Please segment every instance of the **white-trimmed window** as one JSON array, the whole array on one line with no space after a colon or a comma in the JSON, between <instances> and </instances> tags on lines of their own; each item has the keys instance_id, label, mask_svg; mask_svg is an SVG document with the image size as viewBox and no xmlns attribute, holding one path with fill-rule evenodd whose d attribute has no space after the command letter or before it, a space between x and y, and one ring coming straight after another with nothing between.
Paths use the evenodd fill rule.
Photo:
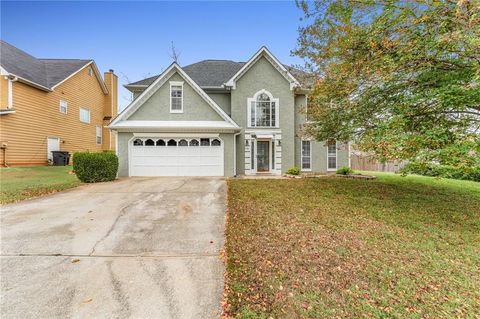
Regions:
<instances>
[{"instance_id":1,"label":"white-trimmed window","mask_svg":"<svg viewBox=\"0 0 480 319\"><path fill-rule=\"evenodd\" d=\"M274 98L271 93L265 90L261 90L255 94L253 98L248 98L248 127L278 127L279 117L279 100Z\"/></svg>"},{"instance_id":2,"label":"white-trimmed window","mask_svg":"<svg viewBox=\"0 0 480 319\"><path fill-rule=\"evenodd\" d=\"M90 123L90 110L86 108L80 107L80 121L86 123Z\"/></svg>"},{"instance_id":3,"label":"white-trimmed window","mask_svg":"<svg viewBox=\"0 0 480 319\"><path fill-rule=\"evenodd\" d=\"M328 147L327 154L327 159L328 163L327 170L336 170L337 168L337 144L335 140L329 140L327 144L327 149Z\"/></svg>"},{"instance_id":4,"label":"white-trimmed window","mask_svg":"<svg viewBox=\"0 0 480 319\"><path fill-rule=\"evenodd\" d=\"M60 100L59 105L59 111L62 113L67 114L68 108L68 103L66 101L62 100Z\"/></svg>"},{"instance_id":5,"label":"white-trimmed window","mask_svg":"<svg viewBox=\"0 0 480 319\"><path fill-rule=\"evenodd\" d=\"M91 76L93 75L93 71L91 67L89 67L88 70L88 75Z\"/></svg>"},{"instance_id":6,"label":"white-trimmed window","mask_svg":"<svg viewBox=\"0 0 480 319\"><path fill-rule=\"evenodd\" d=\"M96 144L102 144L102 127L100 125L96 125Z\"/></svg>"},{"instance_id":7,"label":"white-trimmed window","mask_svg":"<svg viewBox=\"0 0 480 319\"><path fill-rule=\"evenodd\" d=\"M303 140L302 142L301 161L301 166L303 171L311 171L312 167L311 154L311 141L307 140Z\"/></svg>"},{"instance_id":8,"label":"white-trimmed window","mask_svg":"<svg viewBox=\"0 0 480 319\"><path fill-rule=\"evenodd\" d=\"M183 113L183 82L172 82L174 81L170 82L170 112L173 113Z\"/></svg>"}]
</instances>

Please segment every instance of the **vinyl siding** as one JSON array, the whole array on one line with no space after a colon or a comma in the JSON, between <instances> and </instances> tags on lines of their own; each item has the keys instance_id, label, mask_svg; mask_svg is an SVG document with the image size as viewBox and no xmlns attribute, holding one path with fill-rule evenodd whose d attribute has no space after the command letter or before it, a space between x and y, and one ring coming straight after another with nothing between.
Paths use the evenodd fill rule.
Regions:
<instances>
[{"instance_id":1,"label":"vinyl siding","mask_svg":"<svg viewBox=\"0 0 480 319\"><path fill-rule=\"evenodd\" d=\"M0 79L0 109L7 109L8 105L8 80L3 76L1 76Z\"/></svg>"},{"instance_id":2,"label":"vinyl siding","mask_svg":"<svg viewBox=\"0 0 480 319\"><path fill-rule=\"evenodd\" d=\"M47 137L60 137L60 150L72 153L76 151L99 151L109 149L109 143L96 144L96 125L106 126L109 122L103 120L108 96L103 92L99 82L95 75L89 76L86 68L59 86L52 92L45 92L19 82L13 82L13 106L17 113L0 116L0 141L7 144L7 165L47 165ZM80 106L90 110L90 124L80 122L79 115ZM59 110L60 99L68 102L68 114L63 114ZM110 140L108 129L103 131L103 140ZM116 101L116 97L114 101L110 100L110 108ZM111 89L109 94L117 95ZM115 141L110 144L114 147Z\"/></svg>"}]
</instances>

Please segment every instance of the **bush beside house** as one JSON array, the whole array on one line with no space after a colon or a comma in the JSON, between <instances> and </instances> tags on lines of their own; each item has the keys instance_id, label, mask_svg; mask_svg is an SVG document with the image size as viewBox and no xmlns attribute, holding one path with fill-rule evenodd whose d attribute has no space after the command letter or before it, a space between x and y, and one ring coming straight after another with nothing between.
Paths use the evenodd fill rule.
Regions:
<instances>
[{"instance_id":1,"label":"bush beside house","mask_svg":"<svg viewBox=\"0 0 480 319\"><path fill-rule=\"evenodd\" d=\"M73 156L73 168L77 176L82 182L89 183L111 181L116 178L118 169L118 158L116 154L112 152L76 152Z\"/></svg>"},{"instance_id":2,"label":"bush beside house","mask_svg":"<svg viewBox=\"0 0 480 319\"><path fill-rule=\"evenodd\" d=\"M460 166L442 165L433 163L415 162L410 162L401 170L402 174L408 174L408 173L427 176L447 178L457 179L464 180L470 180L480 182L480 166Z\"/></svg>"}]
</instances>

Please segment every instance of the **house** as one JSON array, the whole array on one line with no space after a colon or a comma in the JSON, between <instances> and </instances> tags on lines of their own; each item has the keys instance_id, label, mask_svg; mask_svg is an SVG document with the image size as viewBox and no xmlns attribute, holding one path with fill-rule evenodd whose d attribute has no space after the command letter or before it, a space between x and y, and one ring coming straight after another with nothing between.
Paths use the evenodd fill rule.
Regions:
<instances>
[{"instance_id":1,"label":"house","mask_svg":"<svg viewBox=\"0 0 480 319\"><path fill-rule=\"evenodd\" d=\"M317 142L302 136L302 125L306 122L307 95L309 91L293 73L300 73L281 64L265 46L245 63L222 60L206 60L183 67L174 62L160 75L125 85L134 95L134 101L108 126L118 134L117 150L120 163L119 176L229 176L267 174L278 175L286 172L289 167L298 166L305 172L328 172L349 164L349 145L335 142Z\"/></svg>"},{"instance_id":2,"label":"house","mask_svg":"<svg viewBox=\"0 0 480 319\"><path fill-rule=\"evenodd\" d=\"M0 164L9 166L20 165L46 165L52 158L52 151L60 150L71 152L88 150L93 151L114 150L116 143L115 136L106 127L117 114L117 77L112 70L105 72L103 79L93 60L62 59L38 59L4 41L0 41L0 143L1 149Z\"/></svg>"}]
</instances>

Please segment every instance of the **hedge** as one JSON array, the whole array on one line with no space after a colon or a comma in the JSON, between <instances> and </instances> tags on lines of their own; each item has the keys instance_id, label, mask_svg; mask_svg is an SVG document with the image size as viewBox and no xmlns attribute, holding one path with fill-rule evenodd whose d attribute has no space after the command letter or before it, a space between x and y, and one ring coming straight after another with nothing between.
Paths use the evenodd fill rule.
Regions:
<instances>
[{"instance_id":1,"label":"hedge","mask_svg":"<svg viewBox=\"0 0 480 319\"><path fill-rule=\"evenodd\" d=\"M118 156L112 152L97 152L93 153L87 152L76 152L73 156L73 169L76 175L82 182L89 183L111 181L115 179L118 171Z\"/></svg>"},{"instance_id":2,"label":"hedge","mask_svg":"<svg viewBox=\"0 0 480 319\"><path fill-rule=\"evenodd\" d=\"M470 166L456 166L442 165L433 163L415 162L410 162L400 171L404 174L410 173L427 176L439 177L455 179L466 180L470 180L480 182L480 167Z\"/></svg>"}]
</instances>

